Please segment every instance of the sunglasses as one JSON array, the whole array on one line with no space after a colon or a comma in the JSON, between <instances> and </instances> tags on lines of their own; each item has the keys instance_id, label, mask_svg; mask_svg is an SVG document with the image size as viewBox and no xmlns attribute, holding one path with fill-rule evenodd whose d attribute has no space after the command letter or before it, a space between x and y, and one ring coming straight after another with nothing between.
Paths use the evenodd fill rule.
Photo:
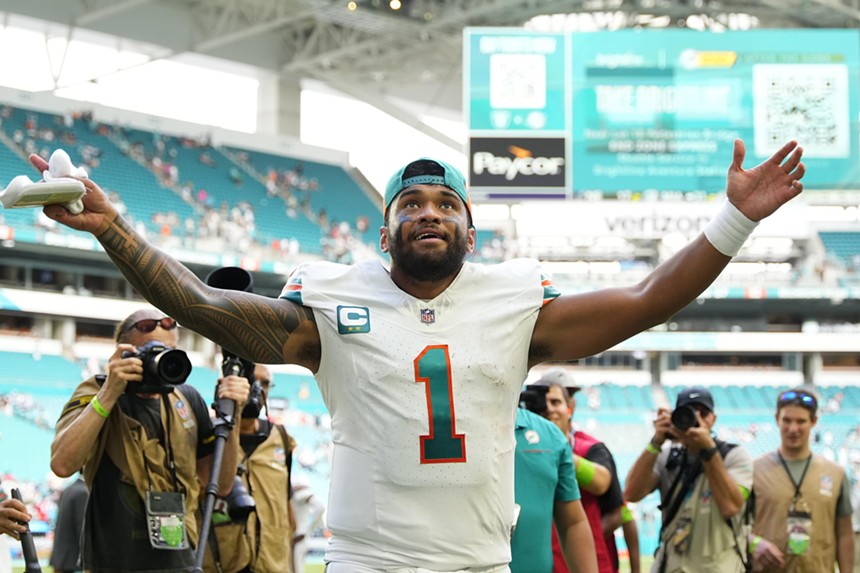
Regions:
<instances>
[{"instance_id":1,"label":"sunglasses","mask_svg":"<svg viewBox=\"0 0 860 573\"><path fill-rule=\"evenodd\" d=\"M789 390L779 395L778 402L779 406L794 404L810 409L817 409L817 399L811 394L801 391Z\"/></svg>"},{"instance_id":2,"label":"sunglasses","mask_svg":"<svg viewBox=\"0 0 860 573\"><path fill-rule=\"evenodd\" d=\"M157 320L155 319L144 319L134 323L129 328L128 330L135 329L143 333L150 333L158 326L165 330L174 330L178 325L176 321L168 316Z\"/></svg>"}]
</instances>

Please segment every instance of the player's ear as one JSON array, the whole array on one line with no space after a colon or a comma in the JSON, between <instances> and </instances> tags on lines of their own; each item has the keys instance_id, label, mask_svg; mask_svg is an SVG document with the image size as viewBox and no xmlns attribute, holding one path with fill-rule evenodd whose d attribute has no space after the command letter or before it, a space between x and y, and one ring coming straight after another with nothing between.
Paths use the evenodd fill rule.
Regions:
<instances>
[{"instance_id":1,"label":"player's ear","mask_svg":"<svg viewBox=\"0 0 860 573\"><path fill-rule=\"evenodd\" d=\"M380 248L383 252L387 253L389 250L389 232L387 226L382 226L384 227L380 227Z\"/></svg>"},{"instance_id":2,"label":"player's ear","mask_svg":"<svg viewBox=\"0 0 860 573\"><path fill-rule=\"evenodd\" d=\"M475 251L477 239L476 238L476 229L474 225L470 225L467 232L468 249L468 253L471 254Z\"/></svg>"}]
</instances>

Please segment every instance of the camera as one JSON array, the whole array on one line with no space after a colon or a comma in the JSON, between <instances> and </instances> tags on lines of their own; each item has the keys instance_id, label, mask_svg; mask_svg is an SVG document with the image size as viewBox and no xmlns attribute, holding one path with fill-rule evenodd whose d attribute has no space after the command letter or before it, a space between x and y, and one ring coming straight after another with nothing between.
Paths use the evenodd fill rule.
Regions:
<instances>
[{"instance_id":1,"label":"camera","mask_svg":"<svg viewBox=\"0 0 860 573\"><path fill-rule=\"evenodd\" d=\"M519 402L519 406L541 416L546 416L548 410L546 396L550 386L540 386L532 385L527 387L520 393Z\"/></svg>"},{"instance_id":2,"label":"camera","mask_svg":"<svg viewBox=\"0 0 860 573\"><path fill-rule=\"evenodd\" d=\"M696 410L692 406L686 405L675 408L671 414L671 421L674 427L680 430L685 431L692 427L696 427L699 425L696 415Z\"/></svg>"},{"instance_id":3,"label":"camera","mask_svg":"<svg viewBox=\"0 0 860 573\"><path fill-rule=\"evenodd\" d=\"M246 471L244 467L240 465L238 469L239 475L235 476L233 484L230 493L226 496L225 501L227 505L227 511L232 522L243 522L247 521L249 514L257 509L255 501L248 491L241 477L241 473Z\"/></svg>"},{"instance_id":4,"label":"camera","mask_svg":"<svg viewBox=\"0 0 860 573\"><path fill-rule=\"evenodd\" d=\"M133 393L170 393L176 385L184 384L193 369L186 352L165 345L157 341L150 341L133 351L122 352L122 358L137 357L143 362L143 376L140 383L127 384L126 392Z\"/></svg>"}]
</instances>

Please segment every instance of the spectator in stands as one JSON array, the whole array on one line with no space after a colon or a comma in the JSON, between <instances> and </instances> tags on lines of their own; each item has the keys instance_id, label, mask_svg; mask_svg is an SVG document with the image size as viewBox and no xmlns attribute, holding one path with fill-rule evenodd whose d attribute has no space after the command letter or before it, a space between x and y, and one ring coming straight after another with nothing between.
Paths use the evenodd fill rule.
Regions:
<instances>
[{"instance_id":1,"label":"spectator in stands","mask_svg":"<svg viewBox=\"0 0 860 573\"><path fill-rule=\"evenodd\" d=\"M577 480L582 490L582 503L594 538L595 552L600 573L614 573L617 568L611 552L607 537L612 536L612 548L614 552L614 531L621 523L621 508L624 502L618 477L611 472L615 464L611 453L604 443L578 429L574 429L571 422L576 408L575 394L581 389L574 381L571 375L561 368L554 368L544 373L534 384L546 388L547 418L561 430L573 454ZM556 537L553 542L557 562L561 565ZM560 566L555 571L562 570Z\"/></svg>"},{"instance_id":2,"label":"spectator in stands","mask_svg":"<svg viewBox=\"0 0 860 573\"><path fill-rule=\"evenodd\" d=\"M82 476L79 476L61 493L57 510L56 521L50 563L56 573L72 573L82 570L81 561L81 540L88 494L85 482Z\"/></svg>"},{"instance_id":3,"label":"spectator in stands","mask_svg":"<svg viewBox=\"0 0 860 573\"><path fill-rule=\"evenodd\" d=\"M535 260L522 259L489 267L466 262L476 243L464 175L442 161L416 159L398 171L387 184L379 247L392 256L389 268L372 259L347 267L325 262L305 264L294 270L280 298L210 288L176 260L146 242L112 207L94 181L85 180L84 212L73 214L59 204L44 207L57 222L94 234L110 257L140 294L201 334L255 362L298 364L314 372L331 413L334 448L328 526L332 534L327 547L328 573L419 567L440 571L473 568L505 573L510 556L510 528L514 517L513 447L516 398L529 367L543 362L575 359L599 353L643 330L668 319L692 301L721 273L756 225L802 191L802 150L792 141L754 169L742 168L746 148L738 139L727 175L728 201L704 233L636 285L561 297ZM48 167L43 159L31 155L31 162L40 172Z\"/></svg>"},{"instance_id":4,"label":"spectator in stands","mask_svg":"<svg viewBox=\"0 0 860 573\"><path fill-rule=\"evenodd\" d=\"M674 412L661 407L654 422L655 433L628 473L625 490L625 500L638 501L659 487L663 522L660 534L660 544L651 572L704 571L719 573L743 573L746 564L744 531L741 525L746 500L752 487L752 457L743 447L715 440L712 431L717 418L712 396L706 388L691 387L679 392ZM671 447L663 447L667 439L672 441Z\"/></svg>"},{"instance_id":5,"label":"spectator in stands","mask_svg":"<svg viewBox=\"0 0 860 573\"><path fill-rule=\"evenodd\" d=\"M812 453L810 446L810 434L817 421L818 401L815 395L800 387L780 393L777 402L775 416L781 439L779 448L758 458L754 465L755 520L750 548L757 571L792 572L797 571L832 572L836 564L841 573L850 572L854 565L854 541L850 485L844 470L836 464Z\"/></svg>"},{"instance_id":6,"label":"spectator in stands","mask_svg":"<svg viewBox=\"0 0 860 573\"><path fill-rule=\"evenodd\" d=\"M598 571L590 527L582 504L569 445L565 436L550 422L539 415L546 412L545 392L527 388L521 395L521 406L517 411L515 427L516 446L515 459L515 500L520 509L511 541L512 560L510 566L511 573L550 573L554 570L551 537L551 532L558 530L561 541L562 560L570 570L578 573Z\"/></svg>"},{"instance_id":7,"label":"spectator in stands","mask_svg":"<svg viewBox=\"0 0 860 573\"><path fill-rule=\"evenodd\" d=\"M149 343L175 348L178 338L176 321L152 307L133 312L116 327L115 339L118 344L108 363L107 374L91 377L78 386L59 418L51 451L51 468L59 477L67 477L82 468L89 492L82 548L83 566L89 570L186 572L193 564L198 529L195 516L201 484L209 483L213 428L204 399L191 386L166 384L151 368L152 357L148 358L147 375L137 350ZM238 449L238 429L232 430L226 445L218 483L225 496L233 485ZM219 380L217 395L243 405L249 394L248 379L230 375Z\"/></svg>"},{"instance_id":8,"label":"spectator in stands","mask_svg":"<svg viewBox=\"0 0 860 573\"><path fill-rule=\"evenodd\" d=\"M214 543L210 537L204 570L209 572L232 573L243 571L254 573L288 573L292 571L291 539L297 526L290 506L292 455L296 443L283 426L259 417L267 399L272 380L271 371L266 367L257 363L254 370L255 383L243 411L240 427L240 438L242 461L239 467L240 488L235 487L218 511L213 514ZM253 512L247 498L240 495L243 491L248 493L255 502Z\"/></svg>"}]
</instances>

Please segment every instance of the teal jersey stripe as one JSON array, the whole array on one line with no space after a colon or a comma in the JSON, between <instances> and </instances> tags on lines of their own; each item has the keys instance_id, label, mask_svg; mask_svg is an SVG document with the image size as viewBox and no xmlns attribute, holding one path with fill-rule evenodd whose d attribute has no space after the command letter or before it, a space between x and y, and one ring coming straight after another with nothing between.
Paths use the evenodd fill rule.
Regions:
<instances>
[{"instance_id":1,"label":"teal jersey stripe","mask_svg":"<svg viewBox=\"0 0 860 573\"><path fill-rule=\"evenodd\" d=\"M303 304L302 299L302 282L301 278L291 278L284 287L279 297L279 298L288 300L298 304Z\"/></svg>"},{"instance_id":2,"label":"teal jersey stripe","mask_svg":"<svg viewBox=\"0 0 860 573\"><path fill-rule=\"evenodd\" d=\"M560 296L561 294L557 287L553 284L549 278L544 275L541 275L542 284L544 288L543 297L543 304L546 304L552 300Z\"/></svg>"}]
</instances>

